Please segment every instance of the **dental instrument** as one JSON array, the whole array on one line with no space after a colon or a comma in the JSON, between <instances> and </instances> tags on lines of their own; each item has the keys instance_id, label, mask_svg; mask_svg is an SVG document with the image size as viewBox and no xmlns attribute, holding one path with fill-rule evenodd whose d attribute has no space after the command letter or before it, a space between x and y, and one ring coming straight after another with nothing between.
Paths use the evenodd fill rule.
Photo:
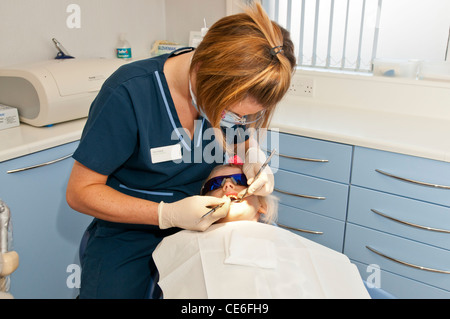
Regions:
<instances>
[{"instance_id":1,"label":"dental instrument","mask_svg":"<svg viewBox=\"0 0 450 319\"><path fill-rule=\"evenodd\" d=\"M258 178L262 171L266 168L274 154L275 154L276 150L277 149L273 149L271 152L271 154L269 156L260 168L254 178L254 181ZM250 188L246 188L245 192L240 199L239 199L235 202L240 202L247 196L248 190Z\"/></svg>"},{"instance_id":2,"label":"dental instrument","mask_svg":"<svg viewBox=\"0 0 450 319\"><path fill-rule=\"evenodd\" d=\"M201 218L202 219L210 214L214 212L218 209L222 207L225 204L223 203L220 204L213 207L211 206L206 206L206 208L212 208L211 210L204 214Z\"/></svg>"}]
</instances>

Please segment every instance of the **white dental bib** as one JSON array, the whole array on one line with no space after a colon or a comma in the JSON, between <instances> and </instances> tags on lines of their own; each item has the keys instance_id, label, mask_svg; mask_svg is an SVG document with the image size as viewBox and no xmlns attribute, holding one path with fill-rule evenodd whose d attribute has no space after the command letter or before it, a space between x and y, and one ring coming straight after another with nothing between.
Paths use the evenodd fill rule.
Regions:
<instances>
[{"instance_id":1,"label":"white dental bib","mask_svg":"<svg viewBox=\"0 0 450 319\"><path fill-rule=\"evenodd\" d=\"M346 256L281 228L256 222L243 221L212 225L206 232L181 231L164 239L153 253L153 257L159 272L159 284L166 299L185 298L205 298L216 299L231 298L235 299L274 298L370 298L355 265L351 264Z\"/></svg>"}]
</instances>

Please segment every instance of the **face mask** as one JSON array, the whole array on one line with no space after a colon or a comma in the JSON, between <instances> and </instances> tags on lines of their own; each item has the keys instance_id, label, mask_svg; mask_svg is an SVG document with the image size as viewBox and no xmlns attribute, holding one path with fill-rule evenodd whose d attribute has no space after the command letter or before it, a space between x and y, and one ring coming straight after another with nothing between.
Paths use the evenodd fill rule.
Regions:
<instances>
[{"instance_id":1,"label":"face mask","mask_svg":"<svg viewBox=\"0 0 450 319\"><path fill-rule=\"evenodd\" d=\"M206 115L197 105L196 97L193 92L192 89L191 81L189 76L189 88L191 99L192 104L200 114L203 118L205 118L208 122L212 123L211 122Z\"/></svg>"}]
</instances>

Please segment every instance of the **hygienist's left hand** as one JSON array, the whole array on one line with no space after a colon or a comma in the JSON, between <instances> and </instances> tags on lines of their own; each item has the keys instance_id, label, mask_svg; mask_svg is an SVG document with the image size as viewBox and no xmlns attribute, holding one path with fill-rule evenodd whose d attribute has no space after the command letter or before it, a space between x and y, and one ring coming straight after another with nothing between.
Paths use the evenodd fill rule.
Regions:
<instances>
[{"instance_id":1,"label":"hygienist's left hand","mask_svg":"<svg viewBox=\"0 0 450 319\"><path fill-rule=\"evenodd\" d=\"M246 153L246 157L245 161L243 165L243 171L246 176L249 185L248 189L247 196L252 195L266 196L272 193L274 188L274 178L273 173L269 165L264 169L256 180L254 180L255 177L264 162L265 162L266 158L265 154L260 149L256 147L251 147ZM244 190L238 195L242 196L244 194Z\"/></svg>"},{"instance_id":2,"label":"hygienist's left hand","mask_svg":"<svg viewBox=\"0 0 450 319\"><path fill-rule=\"evenodd\" d=\"M165 229L173 227L178 227L183 229L201 231L205 231L212 224L218 220L225 217L228 214L231 202L230 198L225 196L221 198L210 196L191 196L175 202L167 203L161 201L158 207L158 217L160 229ZM222 205L217 210L207 216L203 217L206 213L219 204Z\"/></svg>"}]
</instances>

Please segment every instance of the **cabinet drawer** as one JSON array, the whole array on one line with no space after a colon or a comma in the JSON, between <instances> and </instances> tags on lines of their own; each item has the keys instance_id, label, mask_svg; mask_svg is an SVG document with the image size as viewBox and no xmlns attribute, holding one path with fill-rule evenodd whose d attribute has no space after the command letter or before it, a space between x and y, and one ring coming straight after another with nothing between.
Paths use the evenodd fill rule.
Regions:
<instances>
[{"instance_id":1,"label":"cabinet drawer","mask_svg":"<svg viewBox=\"0 0 450 319\"><path fill-rule=\"evenodd\" d=\"M364 148L356 147L355 149L352 179L352 184L413 198L448 206L450 206L450 163L421 158L394 153Z\"/></svg>"},{"instance_id":2,"label":"cabinet drawer","mask_svg":"<svg viewBox=\"0 0 450 319\"><path fill-rule=\"evenodd\" d=\"M64 160L70 158L72 154L76 149L79 143L80 142L76 141L53 148L41 151L25 156L6 161L0 163L0 174L12 174L12 176L14 172L19 172L52 165Z\"/></svg>"},{"instance_id":3,"label":"cabinet drawer","mask_svg":"<svg viewBox=\"0 0 450 319\"><path fill-rule=\"evenodd\" d=\"M381 270L379 279L380 288L397 298L406 299L446 299L450 298L450 292L445 290L428 285L405 277ZM357 262L351 260L357 267L364 281L370 281L373 279L368 277L374 274L370 269L368 272L368 265Z\"/></svg>"},{"instance_id":4,"label":"cabinet drawer","mask_svg":"<svg viewBox=\"0 0 450 319\"><path fill-rule=\"evenodd\" d=\"M279 167L291 171L344 183L349 183L352 153L352 146L348 145L302 137L269 130L267 138L261 142L261 148L269 150L276 149L277 153L272 159L272 167Z\"/></svg>"},{"instance_id":5,"label":"cabinet drawer","mask_svg":"<svg viewBox=\"0 0 450 319\"><path fill-rule=\"evenodd\" d=\"M450 250L450 208L443 206L428 203L366 189L351 185L350 194L348 216L348 221L354 223L429 244Z\"/></svg>"},{"instance_id":6,"label":"cabinet drawer","mask_svg":"<svg viewBox=\"0 0 450 319\"><path fill-rule=\"evenodd\" d=\"M374 264L379 265L380 269L404 276L445 290L450 290L450 251L409 240L349 223L346 228L346 233L344 253L351 259L367 264ZM384 257L378 254L384 254ZM421 269L418 267L426 267Z\"/></svg>"},{"instance_id":7,"label":"cabinet drawer","mask_svg":"<svg viewBox=\"0 0 450 319\"><path fill-rule=\"evenodd\" d=\"M290 230L303 237L328 247L337 251L342 252L345 223L340 221L315 214L299 209L283 205L279 205L279 213L277 222L279 226Z\"/></svg>"},{"instance_id":8,"label":"cabinet drawer","mask_svg":"<svg viewBox=\"0 0 450 319\"><path fill-rule=\"evenodd\" d=\"M294 206L302 209L338 219L345 220L347 205L348 185L338 183L282 170L278 170L275 174L275 188L274 195L280 199L280 203L291 206Z\"/></svg>"}]
</instances>

